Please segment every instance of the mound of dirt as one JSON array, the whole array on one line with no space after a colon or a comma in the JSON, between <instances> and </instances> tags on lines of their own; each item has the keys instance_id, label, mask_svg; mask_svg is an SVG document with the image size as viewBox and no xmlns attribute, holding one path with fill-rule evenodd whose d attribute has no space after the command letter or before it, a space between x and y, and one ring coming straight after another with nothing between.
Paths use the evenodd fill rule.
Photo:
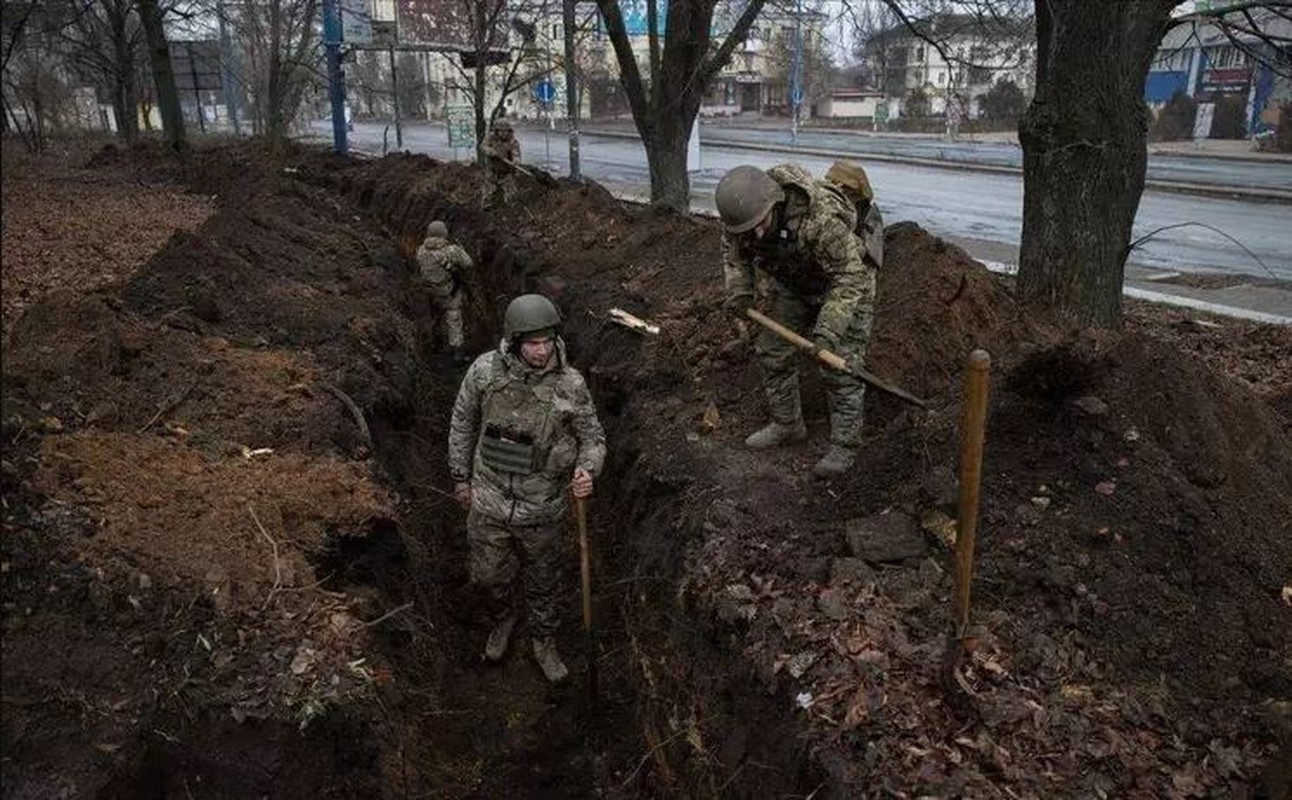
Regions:
<instances>
[{"instance_id":1,"label":"mound of dirt","mask_svg":"<svg viewBox=\"0 0 1292 800\"><path fill-rule=\"evenodd\" d=\"M484 218L472 211L461 168L390 161L351 166L337 185L371 206L392 228L411 239L430 216L454 216L476 253L509 252L514 265L486 258L498 294L541 286L560 294L575 352L612 424L615 476L632 507L627 524L656 534L631 537L618 564L632 575L664 572L660 603L674 598L671 574L699 619L733 648L768 688L794 701L814 743L812 760L841 794L879 782L894 791L977 796L1011 784L1025 793L1187 795L1208 787L1244 784L1274 752L1279 727L1261 709L1286 692L1286 617L1261 631L1253 622L1280 614L1279 583L1291 568L1287 436L1269 403L1234 382L1234 375L1269 375L1282 353L1237 345L1254 362L1237 371L1220 349L1206 358L1222 375L1180 351L1160 313L1133 310L1126 334L1085 334L1013 301L1008 286L960 251L907 224L889 229L870 363L875 372L933 400L933 413L917 414L875 391L858 474L826 486L805 477L817 450L810 444L769 456L746 454L738 443L764 415L752 356L722 312L715 224L579 202L576 188L528 189L527 204ZM946 541L953 540L959 385L965 356L975 346L991 350L997 377L989 426L977 616L988 628L968 670L978 720L965 723L943 700L938 665L947 627ZM712 654L686 633L648 634L641 627L661 624L646 592L627 604L631 635L650 642L638 685L654 699L643 706L642 725L655 739L723 740L725 730L698 720L733 719L741 670L712 672ZM911 560L880 570L845 535L845 520L883 514L916 531ZM686 748L659 748L656 788L687 786ZM728 756L691 769L748 790L737 776L752 750L734 744ZM661 324L661 336L645 340L604 321L614 305ZM819 430L826 414L811 373L804 388L810 427ZM376 190L394 185L393 169L412 196ZM1199 643L1200 631L1224 630Z\"/></svg>"},{"instance_id":2,"label":"mound of dirt","mask_svg":"<svg viewBox=\"0 0 1292 800\"><path fill-rule=\"evenodd\" d=\"M926 413L872 391L859 468L838 482L810 478L827 415L817 370L803 370L810 440L771 454L745 451L741 440L766 417L755 358L723 310L716 223L620 205L598 187L521 180L521 203L486 214L479 211L479 170L407 155L363 162L304 152L276 160L234 147L177 166L145 151L108 152L83 176L132 169L219 193L219 212L190 232L176 234L124 283L95 294L51 295L15 323L5 348L4 435L18 450L5 458L5 704L5 783L20 795L182 793L191 774L225 794L408 795L417 786L445 796L547 795L858 795L1195 797L1251 790L1278 747L1292 629L1280 596L1292 573L1292 448L1284 415L1287 332L1132 307L1126 332L1080 332L1014 301L1008 285L954 247L907 223L889 229L869 368L932 401ZM571 355L588 377L612 446L594 513L601 704L594 718L576 688L551 691L523 658L480 671L482 627L468 581L460 512L452 507L442 449L458 375L433 353L435 314L405 279L428 221L443 218L477 263L469 297L472 344L493 347L506 301L538 288L559 300ZM974 603L979 645L960 674L968 697L943 691L940 659L947 639L962 363L973 347L990 349L994 366ZM616 306L661 325L658 337L625 330L607 318ZM561 648L580 653L574 599Z\"/></svg>"}]
</instances>

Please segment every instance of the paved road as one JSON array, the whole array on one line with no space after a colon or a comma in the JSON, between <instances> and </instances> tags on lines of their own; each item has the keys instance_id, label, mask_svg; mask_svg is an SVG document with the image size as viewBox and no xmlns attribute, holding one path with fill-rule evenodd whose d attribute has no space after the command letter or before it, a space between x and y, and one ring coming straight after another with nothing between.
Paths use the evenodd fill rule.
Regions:
<instances>
[{"instance_id":1,"label":"paved road","mask_svg":"<svg viewBox=\"0 0 1292 800\"><path fill-rule=\"evenodd\" d=\"M841 132L826 132L808 130L799 132L798 147L815 149L1021 168L1023 151L1014 143L962 141L951 143L939 139L925 138L872 136ZM1255 189L1289 190L1292 186L1292 162L1256 162L1232 159L1152 154L1149 158L1147 176L1152 180ZM704 141L712 143L732 142L740 143L792 145L791 135L788 130L705 125L702 134Z\"/></svg>"},{"instance_id":2,"label":"paved road","mask_svg":"<svg viewBox=\"0 0 1292 800\"><path fill-rule=\"evenodd\" d=\"M1137 274L1166 271L1236 273L1292 280L1292 205L1257 203L1151 191L1144 193L1135 227L1136 237L1158 228L1190 221L1205 222L1240 241L1269 267L1268 272L1239 246L1210 230L1192 226L1164 231L1137 250L1130 260ZM961 245L978 259L1015 264L1021 235L1022 183L1021 176L879 162L866 166L887 221L912 220L934 233ZM650 179L640 141L587 135L581 139L582 168L585 175L621 192L643 192ZM694 205L712 209L712 193L722 173L742 162L768 166L787 160L787 155L726 148L710 144L702 148L702 170L692 178ZM446 159L455 157L442 126L425 123L405 125L404 148ZM381 150L384 123L356 123L351 145L370 152ZM522 129L519 133L526 163L544 165L547 149L543 132ZM564 135L555 131L548 139L551 156L545 167L558 175L567 172L567 145ZM830 165L829 159L806 156L796 160L818 175ZM322 135L331 136L326 120L315 127ZM469 159L470 154L461 149L456 156Z\"/></svg>"}]
</instances>

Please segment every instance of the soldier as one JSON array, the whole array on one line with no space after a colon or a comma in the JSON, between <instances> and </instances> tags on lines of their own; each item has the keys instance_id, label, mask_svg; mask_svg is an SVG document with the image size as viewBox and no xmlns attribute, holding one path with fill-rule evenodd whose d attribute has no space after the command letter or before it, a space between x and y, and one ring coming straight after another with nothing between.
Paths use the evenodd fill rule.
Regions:
<instances>
[{"instance_id":1,"label":"soldier","mask_svg":"<svg viewBox=\"0 0 1292 800\"><path fill-rule=\"evenodd\" d=\"M486 161L486 184L483 207L487 209L500 203L509 203L516 192L515 172L521 158L520 144L515 137L511 123L505 119L500 119L494 122L482 148Z\"/></svg>"},{"instance_id":2,"label":"soldier","mask_svg":"<svg viewBox=\"0 0 1292 800\"><path fill-rule=\"evenodd\" d=\"M567 510L566 483L575 497L589 497L605 456L604 434L582 375L567 363L564 344L559 334L561 318L553 303L539 294L517 296L505 310L504 337L498 349L478 357L467 371L454 404L449 439L449 462L457 499L467 508L471 580L485 590L493 626L483 656L492 663L503 658L518 616L512 599L514 581L524 564L524 595L534 655L547 679L555 684L569 674L556 648L562 530Z\"/></svg>"},{"instance_id":3,"label":"soldier","mask_svg":"<svg viewBox=\"0 0 1292 800\"><path fill-rule=\"evenodd\" d=\"M463 299L469 279L467 273L472 267L472 260L461 246L448 240L448 231L445 223L436 219L428 225L426 238L418 248L417 259L420 270L420 278L429 289L433 300L442 312L446 338L456 363L463 364L466 358L464 348Z\"/></svg>"},{"instance_id":4,"label":"soldier","mask_svg":"<svg viewBox=\"0 0 1292 800\"><path fill-rule=\"evenodd\" d=\"M860 365L868 342L876 293L876 272L856 233L856 207L845 191L833 182L814 180L802 167L786 163L766 171L753 166L738 166L725 175L716 189L716 202L724 230L722 245L728 306L743 321L745 309L754 304L756 276L760 295L768 298L770 316L808 336L819 346ZM762 331L756 341L772 422L746 439L746 446L755 449L771 448L807 437L801 410L795 348L769 331ZM821 478L843 474L853 465L862 427L864 383L853 375L829 370L824 376L830 391L830 447L812 469Z\"/></svg>"}]
</instances>

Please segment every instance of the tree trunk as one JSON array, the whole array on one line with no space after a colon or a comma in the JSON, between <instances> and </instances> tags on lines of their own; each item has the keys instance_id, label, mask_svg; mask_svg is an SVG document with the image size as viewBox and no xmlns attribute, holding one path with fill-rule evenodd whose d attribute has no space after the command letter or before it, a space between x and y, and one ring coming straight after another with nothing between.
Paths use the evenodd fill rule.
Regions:
<instances>
[{"instance_id":1,"label":"tree trunk","mask_svg":"<svg viewBox=\"0 0 1292 800\"><path fill-rule=\"evenodd\" d=\"M651 202L653 206L667 208L682 213L690 212L690 188L687 167L687 150L689 126L684 127L683 115L679 113L675 116L654 120L650 128L640 131L647 156L651 183Z\"/></svg>"},{"instance_id":2,"label":"tree trunk","mask_svg":"<svg viewBox=\"0 0 1292 800\"><path fill-rule=\"evenodd\" d=\"M138 8L147 39L153 78L164 131L168 146L175 151L183 151L187 146L184 121L161 13L157 0L139 0ZM201 113L200 103L197 112Z\"/></svg>"},{"instance_id":3,"label":"tree trunk","mask_svg":"<svg viewBox=\"0 0 1292 800\"><path fill-rule=\"evenodd\" d=\"M128 142L132 142L137 139L139 131L139 106L134 85L131 77L118 75L114 89L113 99L114 113L117 119L118 131L118 137Z\"/></svg>"},{"instance_id":4,"label":"tree trunk","mask_svg":"<svg viewBox=\"0 0 1292 800\"><path fill-rule=\"evenodd\" d=\"M1037 91L1020 125L1025 189L1018 289L1022 299L1044 303L1083 322L1109 327L1120 324L1124 270L1132 228L1145 181L1147 114L1142 92L1151 60L1164 32L1174 0L1097 4L1082 0L1036 0L1037 50Z\"/></svg>"}]
</instances>

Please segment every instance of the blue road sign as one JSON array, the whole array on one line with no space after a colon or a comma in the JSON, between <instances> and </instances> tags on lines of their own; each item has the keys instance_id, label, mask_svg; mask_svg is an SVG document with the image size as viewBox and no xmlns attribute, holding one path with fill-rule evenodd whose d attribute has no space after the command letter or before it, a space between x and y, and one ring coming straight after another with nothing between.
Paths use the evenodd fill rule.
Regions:
<instances>
[{"instance_id":1,"label":"blue road sign","mask_svg":"<svg viewBox=\"0 0 1292 800\"><path fill-rule=\"evenodd\" d=\"M535 97L541 102L546 103L551 103L555 98L556 94L554 84L549 80L543 80L536 84L534 88Z\"/></svg>"},{"instance_id":2,"label":"blue road sign","mask_svg":"<svg viewBox=\"0 0 1292 800\"><path fill-rule=\"evenodd\" d=\"M792 105L801 105L803 98L803 92L801 87L793 87L790 92L789 100Z\"/></svg>"}]
</instances>

